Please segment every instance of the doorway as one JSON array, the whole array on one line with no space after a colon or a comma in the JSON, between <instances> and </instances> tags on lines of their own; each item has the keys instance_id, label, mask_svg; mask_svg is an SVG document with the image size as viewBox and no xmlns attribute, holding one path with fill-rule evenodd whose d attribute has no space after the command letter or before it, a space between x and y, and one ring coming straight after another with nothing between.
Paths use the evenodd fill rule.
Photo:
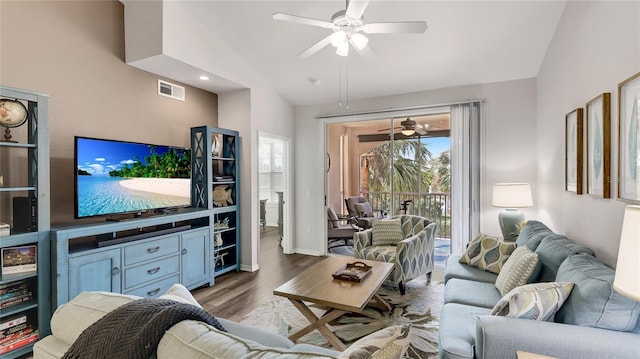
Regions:
<instances>
[{"instance_id":1,"label":"doorway","mask_svg":"<svg viewBox=\"0 0 640 359\"><path fill-rule=\"evenodd\" d=\"M464 103L384 112L376 112L339 116L323 116L325 123L324 139L327 156L332 159L325 178L326 205L337 211L344 208L343 199L348 196L369 195L371 207L383 209L389 216L405 212L405 205L411 213L431 217L436 216L441 231L440 236L444 241L436 243L438 250L434 253L438 262L435 269L441 269L449 253L461 253L462 249L479 228L479 177L480 173L479 158L479 127L482 117L482 101L472 101ZM417 189L416 195L421 196L413 200L415 209L402 198L402 190L395 184L391 168L381 177L386 183L386 188L372 189L369 182L362 183L362 179L370 175L379 176L382 171L371 168L370 153L374 148L386 143L386 149L380 152L387 153L389 169L395 165L393 142L405 140L405 148L413 148L413 155L405 155L403 160L412 163L423 146L421 137L430 138L445 137L449 145L448 158L443 158L441 150L430 158L448 166L446 177L435 178L432 171L431 181L439 181L438 187L446 183L449 194L444 196L431 196L432 182L416 181ZM436 119L438 115L447 116L448 122L444 128L442 123L429 123L428 128L418 126L420 117ZM421 166L416 166L416 176L422 176ZM340 168L336 169L333 163L340 163Z\"/></svg>"},{"instance_id":2,"label":"doorway","mask_svg":"<svg viewBox=\"0 0 640 359\"><path fill-rule=\"evenodd\" d=\"M290 186L292 182L288 168L290 163L290 140L285 137L259 132L258 137L258 169L259 219L258 223L261 241L264 233L269 240L276 240L283 253L287 254L292 253L291 235L292 231L292 224L290 218L291 211L289 198L291 193Z\"/></svg>"}]
</instances>

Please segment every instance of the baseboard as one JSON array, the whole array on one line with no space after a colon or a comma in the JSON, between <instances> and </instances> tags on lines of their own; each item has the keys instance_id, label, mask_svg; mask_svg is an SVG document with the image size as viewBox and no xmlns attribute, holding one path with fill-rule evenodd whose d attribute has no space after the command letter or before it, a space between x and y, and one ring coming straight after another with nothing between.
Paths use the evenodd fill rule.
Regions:
<instances>
[{"instance_id":1,"label":"baseboard","mask_svg":"<svg viewBox=\"0 0 640 359\"><path fill-rule=\"evenodd\" d=\"M306 249L294 248L293 252L299 254L301 254L313 256L324 256L324 253L323 253L319 251L308 250Z\"/></svg>"}]
</instances>

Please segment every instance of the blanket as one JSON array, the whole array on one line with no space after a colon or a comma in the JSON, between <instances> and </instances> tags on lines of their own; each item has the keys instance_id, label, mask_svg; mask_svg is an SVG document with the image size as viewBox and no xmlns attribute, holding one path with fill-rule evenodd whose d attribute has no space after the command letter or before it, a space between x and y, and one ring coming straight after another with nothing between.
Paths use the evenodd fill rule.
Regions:
<instances>
[{"instance_id":1,"label":"blanket","mask_svg":"<svg viewBox=\"0 0 640 359\"><path fill-rule=\"evenodd\" d=\"M140 299L121 306L110 312L83 331L62 358L69 359L92 358L147 359L156 352L157 346L165 331L178 322L185 320L195 320L204 322L222 331L226 331L217 320L201 308L196 306L165 299Z\"/></svg>"}]
</instances>

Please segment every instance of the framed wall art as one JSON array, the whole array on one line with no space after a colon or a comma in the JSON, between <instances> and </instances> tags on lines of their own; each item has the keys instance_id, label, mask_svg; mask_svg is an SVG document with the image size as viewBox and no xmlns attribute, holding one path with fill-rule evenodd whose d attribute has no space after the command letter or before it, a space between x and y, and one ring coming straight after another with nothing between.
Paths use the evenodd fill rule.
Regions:
<instances>
[{"instance_id":1,"label":"framed wall art","mask_svg":"<svg viewBox=\"0 0 640 359\"><path fill-rule=\"evenodd\" d=\"M583 108L579 108L567 114L565 117L566 124L565 129L565 191L572 192L578 194L584 193L582 188L583 160Z\"/></svg>"},{"instance_id":2,"label":"framed wall art","mask_svg":"<svg viewBox=\"0 0 640 359\"><path fill-rule=\"evenodd\" d=\"M611 156L610 145L611 139L610 130L611 122L610 115L611 111L610 104L610 93L603 93L585 104L586 120L586 155L587 173L586 180L587 194L597 197L606 198L610 198L610 160Z\"/></svg>"},{"instance_id":3,"label":"framed wall art","mask_svg":"<svg viewBox=\"0 0 640 359\"><path fill-rule=\"evenodd\" d=\"M640 74L639 72L618 85L618 129L619 127L618 170L619 183L618 190L618 198L625 201L640 203L640 89Z\"/></svg>"}]
</instances>

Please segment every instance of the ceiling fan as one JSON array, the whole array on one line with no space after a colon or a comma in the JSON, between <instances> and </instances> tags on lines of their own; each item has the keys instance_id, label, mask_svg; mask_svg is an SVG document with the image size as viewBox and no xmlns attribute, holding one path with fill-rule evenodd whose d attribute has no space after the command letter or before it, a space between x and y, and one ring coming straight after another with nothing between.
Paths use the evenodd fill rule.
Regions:
<instances>
[{"instance_id":1,"label":"ceiling fan","mask_svg":"<svg viewBox=\"0 0 640 359\"><path fill-rule=\"evenodd\" d=\"M272 17L276 20L286 21L326 28L334 32L316 43L298 55L300 57L308 57L330 44L336 47L336 54L343 56L347 56L349 51L350 45L364 57L371 59L376 57L368 44L368 39L363 33L369 34L392 33L424 33L427 28L427 23L423 21L386 22L370 23L365 23L362 16L368 5L369 0L346 0L346 10L340 10L333 15L330 22L282 13L275 13Z\"/></svg>"},{"instance_id":2,"label":"ceiling fan","mask_svg":"<svg viewBox=\"0 0 640 359\"><path fill-rule=\"evenodd\" d=\"M403 120L398 127L394 127L394 129L400 129L402 134L406 136L412 136L416 134L423 136L429 133L425 130L430 126L427 124L418 124L413 120L407 116L407 119ZM378 132L387 131L389 129L383 129Z\"/></svg>"}]
</instances>

